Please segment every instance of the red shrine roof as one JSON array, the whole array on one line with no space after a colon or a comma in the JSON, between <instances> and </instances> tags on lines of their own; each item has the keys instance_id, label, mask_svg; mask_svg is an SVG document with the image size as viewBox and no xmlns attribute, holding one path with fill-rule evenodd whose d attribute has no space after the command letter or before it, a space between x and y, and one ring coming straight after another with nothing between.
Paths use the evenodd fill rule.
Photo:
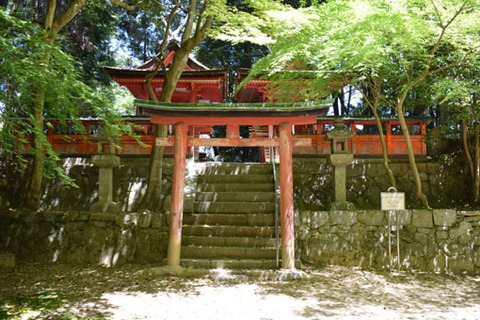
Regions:
<instances>
[{"instance_id":1,"label":"red shrine roof","mask_svg":"<svg viewBox=\"0 0 480 320\"><path fill-rule=\"evenodd\" d=\"M165 67L169 68L173 60L174 53L180 48L178 42L174 41L168 45L166 52L167 56L164 61ZM197 60L196 60L194 56L190 54L189 56L184 70L209 70L209 68L204 65ZM137 69L153 71L156 64L155 60L162 58L160 52L156 57L156 58L148 60L144 64L140 65Z\"/></svg>"},{"instance_id":2,"label":"red shrine roof","mask_svg":"<svg viewBox=\"0 0 480 320\"><path fill-rule=\"evenodd\" d=\"M228 70L222 69L210 69L199 62L191 55L190 55L172 98L172 102L181 103L196 103L201 102L210 103L214 102L216 103L221 102L227 98L228 92ZM145 86L145 76L152 72L155 65L155 59L151 59L138 67L133 69L127 68L104 67L104 70L119 84L127 87L134 97L138 99L149 99L147 90ZM164 71L159 71L156 76L152 79L152 88L159 99L163 87L164 75ZM174 42L167 47L167 56L164 60L164 64L168 68L171 64L176 51L180 47Z\"/></svg>"}]
</instances>

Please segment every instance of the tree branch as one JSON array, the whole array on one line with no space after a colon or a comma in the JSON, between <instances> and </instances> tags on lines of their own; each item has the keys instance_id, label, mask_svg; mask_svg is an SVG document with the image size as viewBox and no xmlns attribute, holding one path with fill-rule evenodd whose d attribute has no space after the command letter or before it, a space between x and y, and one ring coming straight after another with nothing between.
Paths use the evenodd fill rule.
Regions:
<instances>
[{"instance_id":1,"label":"tree branch","mask_svg":"<svg viewBox=\"0 0 480 320\"><path fill-rule=\"evenodd\" d=\"M429 75L436 74L441 72L445 70L453 67L457 65L466 60L466 56L463 57L463 58L453 62L448 65L445 66L429 72Z\"/></svg>"},{"instance_id":2,"label":"tree branch","mask_svg":"<svg viewBox=\"0 0 480 320\"><path fill-rule=\"evenodd\" d=\"M442 28L444 27L443 25L443 21L439 11L434 1L432 0L430 2L433 6L435 10L435 12Z\"/></svg>"},{"instance_id":3,"label":"tree branch","mask_svg":"<svg viewBox=\"0 0 480 320\"><path fill-rule=\"evenodd\" d=\"M197 3L197 0L190 0L189 3L188 11L187 15L187 19L184 32L182 36L182 44L188 40L191 36L195 15L195 11ZM200 22L198 19L197 23L197 27Z\"/></svg>"},{"instance_id":4,"label":"tree branch","mask_svg":"<svg viewBox=\"0 0 480 320\"><path fill-rule=\"evenodd\" d=\"M170 11L167 22L165 30L165 34L161 44L160 47L160 51L162 58L162 68L165 72L165 66L163 63L163 59L167 58L166 57L166 48L168 40L168 35L169 35L172 22L180 5L178 0L175 0L175 4L174 8Z\"/></svg>"},{"instance_id":5,"label":"tree branch","mask_svg":"<svg viewBox=\"0 0 480 320\"><path fill-rule=\"evenodd\" d=\"M462 5L444 27L442 24L442 30L440 35L436 43L430 52L430 56L429 60L427 64L427 70L431 64L432 59L433 61L433 56L438 49L444 36L447 29L459 15L462 12L466 5L466 1L464 1Z\"/></svg>"},{"instance_id":6,"label":"tree branch","mask_svg":"<svg viewBox=\"0 0 480 320\"><path fill-rule=\"evenodd\" d=\"M116 6L121 7L129 11L135 10L141 2L141 1L134 5L129 5L126 3L120 0L109 0L112 4Z\"/></svg>"},{"instance_id":7,"label":"tree branch","mask_svg":"<svg viewBox=\"0 0 480 320\"><path fill-rule=\"evenodd\" d=\"M202 23L203 16L209 3L209 1L207 0L205 0L203 5L201 9L200 10L199 15L197 21L199 22L197 22L195 34L199 33L200 29L201 21Z\"/></svg>"},{"instance_id":8,"label":"tree branch","mask_svg":"<svg viewBox=\"0 0 480 320\"><path fill-rule=\"evenodd\" d=\"M87 0L73 0L66 11L62 13L57 15L54 19L52 27L52 31L55 35L56 34L68 23L75 17L84 5L86 1Z\"/></svg>"},{"instance_id":9,"label":"tree branch","mask_svg":"<svg viewBox=\"0 0 480 320\"><path fill-rule=\"evenodd\" d=\"M52 30L54 20L55 16L56 7L57 1L55 0L48 0L47 3L47 11L45 20L44 25L45 30L50 31Z\"/></svg>"}]
</instances>

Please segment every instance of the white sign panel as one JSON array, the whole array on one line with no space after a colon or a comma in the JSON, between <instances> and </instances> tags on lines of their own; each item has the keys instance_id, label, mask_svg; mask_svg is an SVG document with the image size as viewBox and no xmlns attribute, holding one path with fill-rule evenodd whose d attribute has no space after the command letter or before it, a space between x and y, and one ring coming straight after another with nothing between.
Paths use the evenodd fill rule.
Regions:
<instances>
[{"instance_id":1,"label":"white sign panel","mask_svg":"<svg viewBox=\"0 0 480 320\"><path fill-rule=\"evenodd\" d=\"M403 192L381 192L381 210L387 211L394 210L405 210L405 193Z\"/></svg>"}]
</instances>

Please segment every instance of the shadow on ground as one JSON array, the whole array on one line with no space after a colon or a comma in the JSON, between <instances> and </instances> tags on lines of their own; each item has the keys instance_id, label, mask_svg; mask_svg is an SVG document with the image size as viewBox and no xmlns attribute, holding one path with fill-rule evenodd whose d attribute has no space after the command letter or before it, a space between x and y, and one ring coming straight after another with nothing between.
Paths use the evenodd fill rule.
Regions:
<instances>
[{"instance_id":1,"label":"shadow on ground","mask_svg":"<svg viewBox=\"0 0 480 320\"><path fill-rule=\"evenodd\" d=\"M480 280L469 276L440 275L407 273L393 274L338 267L308 270L308 278L292 281L278 281L264 272L236 275L224 270L217 270L213 273L197 270L185 270L179 275L177 271L151 266L127 266L112 268L90 267L76 267L61 265L21 264L14 269L0 274L0 319L367 319L480 319Z\"/></svg>"}]
</instances>

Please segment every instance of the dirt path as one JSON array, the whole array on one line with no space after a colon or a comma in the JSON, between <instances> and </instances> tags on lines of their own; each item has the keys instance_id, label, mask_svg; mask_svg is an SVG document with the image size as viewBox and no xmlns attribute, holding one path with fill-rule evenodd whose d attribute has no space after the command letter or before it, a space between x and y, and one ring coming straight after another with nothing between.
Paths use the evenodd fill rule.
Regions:
<instances>
[{"instance_id":1,"label":"dirt path","mask_svg":"<svg viewBox=\"0 0 480 320\"><path fill-rule=\"evenodd\" d=\"M140 266L127 266L118 268L76 267L61 265L43 265L21 264L15 270L0 273L0 319L219 319L408 319L480 319L480 279L467 276L413 274L408 273L395 275L349 268L331 267L307 271L308 278L292 281L264 280L272 277L273 273L256 273L252 275L234 276L222 270L210 275L200 271L188 271L182 276L160 275L159 268Z\"/></svg>"}]
</instances>

